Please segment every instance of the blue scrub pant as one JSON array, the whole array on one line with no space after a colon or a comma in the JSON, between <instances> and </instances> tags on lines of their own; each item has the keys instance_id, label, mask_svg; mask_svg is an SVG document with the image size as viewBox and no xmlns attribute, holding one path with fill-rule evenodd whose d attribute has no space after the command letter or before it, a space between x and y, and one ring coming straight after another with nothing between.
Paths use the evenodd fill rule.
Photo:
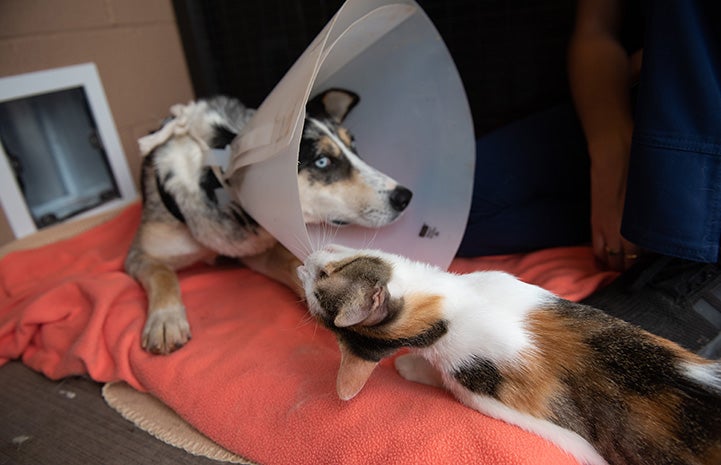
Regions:
<instances>
[{"instance_id":1,"label":"blue scrub pant","mask_svg":"<svg viewBox=\"0 0 721 465\"><path fill-rule=\"evenodd\" d=\"M458 256L476 256L522 252L557 246L574 245L590 241L589 205L589 164L583 135L571 103L566 103L510 124L477 140L473 196L466 230L458 252Z\"/></svg>"}]
</instances>

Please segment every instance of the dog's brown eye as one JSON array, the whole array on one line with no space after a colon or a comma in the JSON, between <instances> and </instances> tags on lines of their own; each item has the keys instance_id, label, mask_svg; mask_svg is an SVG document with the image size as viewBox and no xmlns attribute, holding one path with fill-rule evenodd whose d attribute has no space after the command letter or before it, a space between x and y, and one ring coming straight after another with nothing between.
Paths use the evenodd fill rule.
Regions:
<instances>
[{"instance_id":1,"label":"dog's brown eye","mask_svg":"<svg viewBox=\"0 0 721 465\"><path fill-rule=\"evenodd\" d=\"M328 167L331 163L329 158L324 156L317 159L316 159L314 163L316 167L320 169L324 169Z\"/></svg>"}]
</instances>

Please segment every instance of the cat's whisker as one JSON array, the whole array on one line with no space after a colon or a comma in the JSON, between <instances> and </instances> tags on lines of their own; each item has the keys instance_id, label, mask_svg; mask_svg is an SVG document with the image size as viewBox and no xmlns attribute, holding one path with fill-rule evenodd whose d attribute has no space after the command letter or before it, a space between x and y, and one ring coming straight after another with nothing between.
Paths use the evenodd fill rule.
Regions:
<instances>
[{"instance_id":1,"label":"cat's whisker","mask_svg":"<svg viewBox=\"0 0 721 465\"><path fill-rule=\"evenodd\" d=\"M366 234L364 237L364 248L369 249L370 249L374 248L374 244L379 232L379 227L374 227L376 228L371 228L372 230L372 234L370 238L371 239L368 239L367 235L367 231L366 229Z\"/></svg>"},{"instance_id":2,"label":"cat's whisker","mask_svg":"<svg viewBox=\"0 0 721 465\"><path fill-rule=\"evenodd\" d=\"M334 243L339 231L342 226L331 223L329 226L329 235L326 239L326 245Z\"/></svg>"},{"instance_id":3,"label":"cat's whisker","mask_svg":"<svg viewBox=\"0 0 721 465\"><path fill-rule=\"evenodd\" d=\"M312 337L314 340L319 326L319 325L317 320L314 318L315 325L314 326Z\"/></svg>"},{"instance_id":4,"label":"cat's whisker","mask_svg":"<svg viewBox=\"0 0 721 465\"><path fill-rule=\"evenodd\" d=\"M322 224L322 233L319 238L319 239L318 249L321 249L327 245L328 238L330 225L329 220L328 218L325 218Z\"/></svg>"},{"instance_id":5,"label":"cat's whisker","mask_svg":"<svg viewBox=\"0 0 721 465\"><path fill-rule=\"evenodd\" d=\"M299 320L298 322L295 326L296 329L302 328L310 324L315 322L317 325L317 322L313 316L311 314L306 312Z\"/></svg>"},{"instance_id":6,"label":"cat's whisker","mask_svg":"<svg viewBox=\"0 0 721 465\"><path fill-rule=\"evenodd\" d=\"M315 229L316 233L311 237L311 241L313 250L314 251L320 250L321 246L322 238L325 233L325 227L326 219L322 218L320 222L315 225Z\"/></svg>"},{"instance_id":7,"label":"cat's whisker","mask_svg":"<svg viewBox=\"0 0 721 465\"><path fill-rule=\"evenodd\" d=\"M331 234L325 245L331 244L334 243L339 231L340 231L341 226L333 224L331 224Z\"/></svg>"},{"instance_id":8,"label":"cat's whisker","mask_svg":"<svg viewBox=\"0 0 721 465\"><path fill-rule=\"evenodd\" d=\"M298 234L292 234L291 238L293 242L297 247L299 249L307 255L309 255L313 252L312 248L312 244L309 243L309 241L302 237L298 237Z\"/></svg>"},{"instance_id":9,"label":"cat's whisker","mask_svg":"<svg viewBox=\"0 0 721 465\"><path fill-rule=\"evenodd\" d=\"M332 223L330 217L325 217L319 226L320 232L316 237L317 241L315 245L316 246L315 250L319 250L323 248L327 245L332 242L332 237L334 237L333 231L338 227Z\"/></svg>"}]
</instances>

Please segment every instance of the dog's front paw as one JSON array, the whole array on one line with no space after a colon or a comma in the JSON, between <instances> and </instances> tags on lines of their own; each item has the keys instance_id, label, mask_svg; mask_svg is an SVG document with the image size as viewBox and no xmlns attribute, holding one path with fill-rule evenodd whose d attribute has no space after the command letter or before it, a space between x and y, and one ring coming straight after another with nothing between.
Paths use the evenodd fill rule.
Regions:
<instances>
[{"instance_id":1,"label":"dog's front paw","mask_svg":"<svg viewBox=\"0 0 721 465\"><path fill-rule=\"evenodd\" d=\"M410 381L437 387L442 386L442 376L426 359L416 354L405 354L396 358L394 362L395 367L399 374L405 379Z\"/></svg>"},{"instance_id":2,"label":"dog's front paw","mask_svg":"<svg viewBox=\"0 0 721 465\"><path fill-rule=\"evenodd\" d=\"M184 346L191 339L190 327L186 317L184 309L170 308L158 309L151 312L147 320L143 331L142 346L146 351L156 354L168 354Z\"/></svg>"}]
</instances>

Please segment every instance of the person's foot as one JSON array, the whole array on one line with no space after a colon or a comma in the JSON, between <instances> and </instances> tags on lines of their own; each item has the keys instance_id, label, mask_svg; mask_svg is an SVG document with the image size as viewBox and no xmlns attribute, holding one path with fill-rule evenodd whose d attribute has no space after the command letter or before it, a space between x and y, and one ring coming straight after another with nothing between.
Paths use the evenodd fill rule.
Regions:
<instances>
[{"instance_id":1,"label":"person's foot","mask_svg":"<svg viewBox=\"0 0 721 465\"><path fill-rule=\"evenodd\" d=\"M599 308L614 316L635 324L650 332L671 340L705 357L715 359L721 357L721 267L717 264L700 263L659 255L642 257L637 263L608 286L601 289L581 302Z\"/></svg>"}]
</instances>

